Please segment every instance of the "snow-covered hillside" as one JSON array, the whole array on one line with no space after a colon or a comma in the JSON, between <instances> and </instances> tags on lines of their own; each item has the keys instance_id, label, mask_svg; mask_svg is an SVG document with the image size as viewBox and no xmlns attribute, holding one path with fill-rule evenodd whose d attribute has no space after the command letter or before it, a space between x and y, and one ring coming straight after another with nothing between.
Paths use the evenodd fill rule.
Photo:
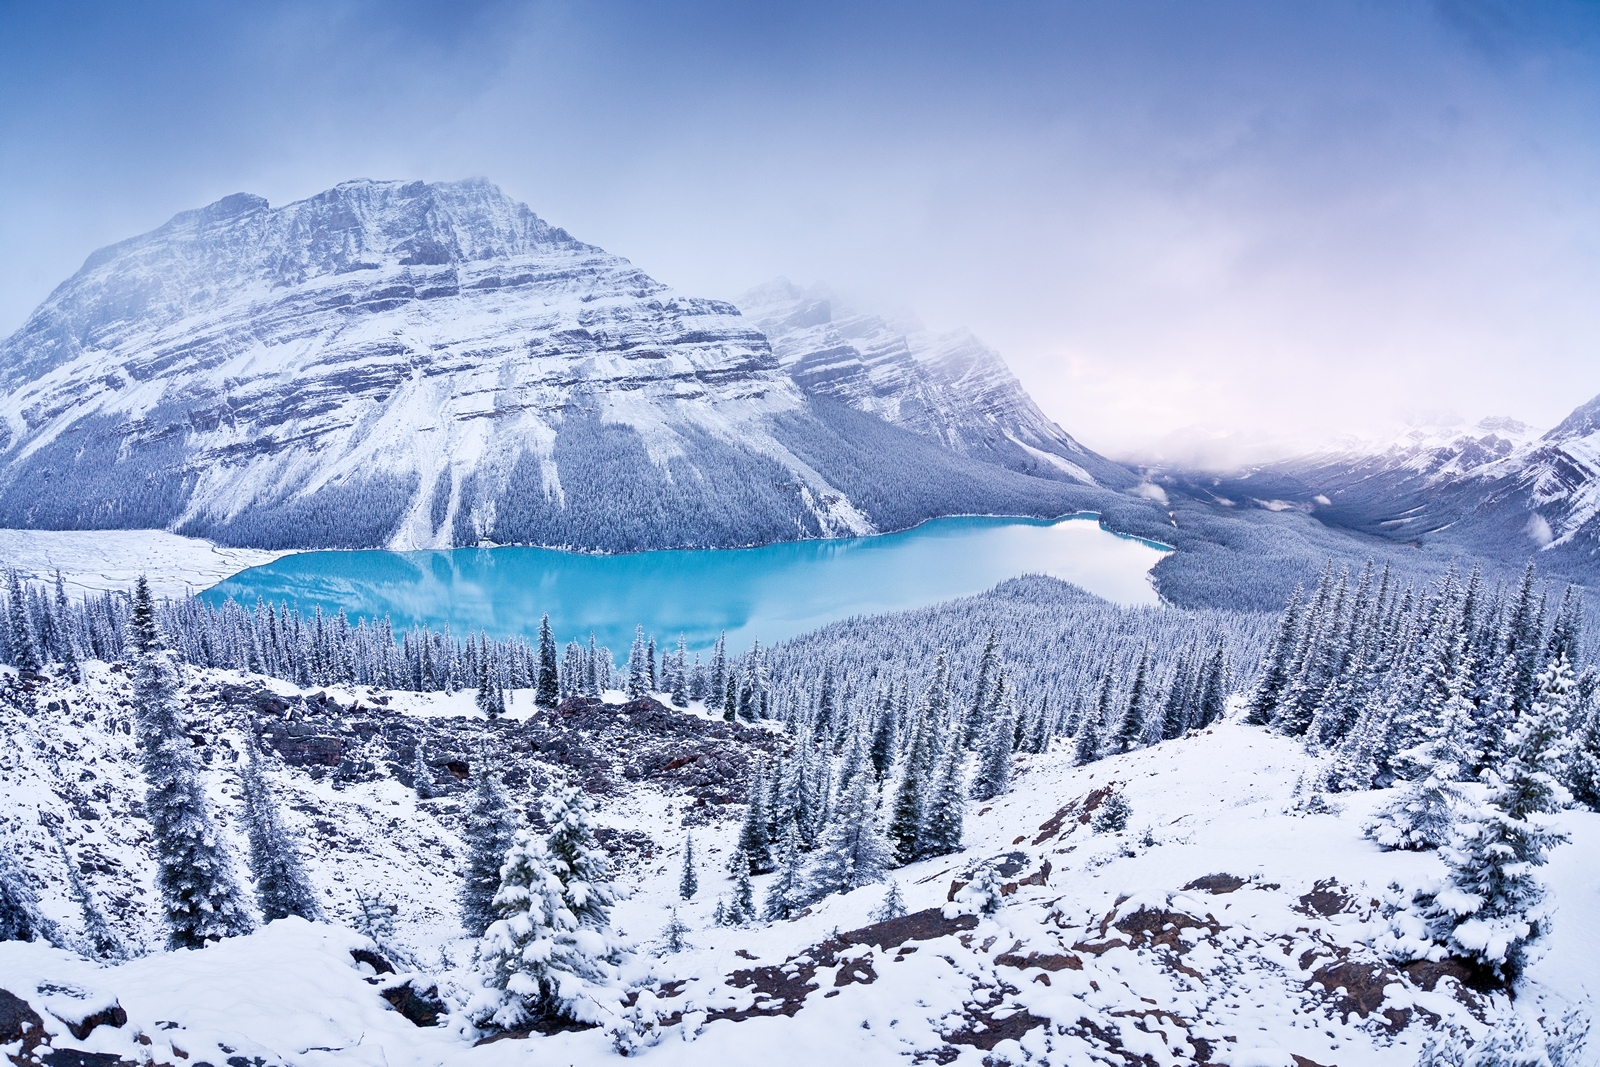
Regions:
<instances>
[{"instance_id":1,"label":"snow-covered hillside","mask_svg":"<svg viewBox=\"0 0 1600 1067\"><path fill-rule=\"evenodd\" d=\"M65 587L75 596L84 592L126 592L142 574L157 596L181 597L205 589L245 569L270 563L284 554L276 551L219 546L201 539L184 537L156 530L49 531L0 529L0 566L17 572L24 582L53 583L55 572L60 571Z\"/></svg>"},{"instance_id":2,"label":"snow-covered hillside","mask_svg":"<svg viewBox=\"0 0 1600 1067\"><path fill-rule=\"evenodd\" d=\"M0 525L50 529L159 528L250 547L419 547L518 542L613 550L749 543L872 532L951 512L1062 514L1092 503L1051 480L1019 476L882 425L861 427L819 414L772 354L767 338L731 304L678 294L620 257L574 239L483 180L428 184L359 180L275 209L259 197L239 193L93 254L0 349Z\"/></svg>"},{"instance_id":3,"label":"snow-covered hillside","mask_svg":"<svg viewBox=\"0 0 1600 1067\"><path fill-rule=\"evenodd\" d=\"M1592 1010L1600 988L1588 951L1600 933L1600 816L1569 811L1557 820L1571 838L1545 867L1557 923L1512 1002L1462 985L1466 973L1450 964L1392 964L1374 947L1400 891L1436 885L1443 867L1433 854L1381 853L1361 832L1386 791L1320 796L1303 786L1313 762L1298 742L1234 722L1078 768L1065 750L1017 758L1012 792L966 808L963 851L893 871L910 916L874 925L884 884L826 898L790 922L716 927L711 914L732 890L726 863L736 843L749 759L786 743L784 736L650 703L579 704L551 716L514 694L507 719L486 723L466 696L315 692L237 675L203 671L191 681L194 741L225 834L238 844L239 755L255 715L282 808L333 926L288 919L200 951L161 953L103 966L37 943L0 942L0 985L37 1015L36 1029L0 1035L6 1049L82 1049L111 1063L410 1064L608 1061L617 1053L604 1027L476 1043L456 1025L420 1028L392 1008L401 978L374 973L371 943L344 928L358 917L357 891L394 909L388 954L449 1006L471 986L470 947L456 920L464 784L489 738L518 807L527 809L557 776L577 776L600 801L601 840L613 849L626 892L613 921L639 944L623 975L637 995L629 1034L657 1062L1076 1064L1412 1065L1429 1033L1454 1025L1478 1039L1511 1014L1552 1030L1571 1006ZM44 890L43 910L69 936L83 925L63 856L71 856L94 900L141 949L159 941L139 775L128 732L127 679L118 668L90 663L84 685L7 683L0 700L7 743L0 781L8 841ZM993 915L972 914L957 886L988 860L999 873L1003 903ZM1132 804L1126 829L1096 833L1093 817L1114 788ZM682 849L692 830L701 886L691 901L679 898ZM682 952L668 952L660 936L674 907L690 928ZM68 1028L116 999L122 1010L91 1030ZM417 745L428 777L419 800ZM776 874L755 879L758 899Z\"/></svg>"}]
</instances>

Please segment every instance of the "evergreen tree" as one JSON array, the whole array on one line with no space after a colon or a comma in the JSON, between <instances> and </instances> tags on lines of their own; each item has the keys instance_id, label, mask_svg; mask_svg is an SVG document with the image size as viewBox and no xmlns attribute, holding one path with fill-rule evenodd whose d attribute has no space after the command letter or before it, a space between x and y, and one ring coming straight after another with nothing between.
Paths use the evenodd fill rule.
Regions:
<instances>
[{"instance_id":1,"label":"evergreen tree","mask_svg":"<svg viewBox=\"0 0 1600 1067\"><path fill-rule=\"evenodd\" d=\"M385 957L398 961L403 957L395 946L394 907L384 900L380 890L368 894L356 888L357 911L354 920L355 929L373 942Z\"/></svg>"},{"instance_id":2,"label":"evergreen tree","mask_svg":"<svg viewBox=\"0 0 1600 1067\"><path fill-rule=\"evenodd\" d=\"M771 870L768 805L770 789L765 763L757 756L750 786L746 815L738 837L739 847L735 857L744 857L745 873L765 873Z\"/></svg>"},{"instance_id":3,"label":"evergreen tree","mask_svg":"<svg viewBox=\"0 0 1600 1067\"><path fill-rule=\"evenodd\" d=\"M661 688L658 676L656 647L653 635L648 638L645 661L646 669L646 682L649 692L658 692Z\"/></svg>"},{"instance_id":4,"label":"evergreen tree","mask_svg":"<svg viewBox=\"0 0 1600 1067\"><path fill-rule=\"evenodd\" d=\"M460 899L462 925L471 936L481 937L499 914L494 900L502 885L502 869L517 828L510 799L499 777L488 765L487 759L480 753L474 777L474 788L467 805L463 837L466 848L466 871Z\"/></svg>"},{"instance_id":5,"label":"evergreen tree","mask_svg":"<svg viewBox=\"0 0 1600 1067\"><path fill-rule=\"evenodd\" d=\"M768 890L761 916L763 921L769 922L791 918L806 906L809 900L808 888L802 870L798 831L791 821L783 832L776 877Z\"/></svg>"},{"instance_id":6,"label":"evergreen tree","mask_svg":"<svg viewBox=\"0 0 1600 1067\"><path fill-rule=\"evenodd\" d=\"M1013 735L1016 718L1014 694L1007 689L1003 673L996 683L996 705L991 711L989 721L985 724L977 772L973 787L973 798L980 800L989 800L1010 790L1013 752Z\"/></svg>"},{"instance_id":7,"label":"evergreen tree","mask_svg":"<svg viewBox=\"0 0 1600 1067\"><path fill-rule=\"evenodd\" d=\"M690 927L680 919L676 906L670 910L669 924L663 929L662 942L667 951L671 953L678 953L690 947L684 936L690 932Z\"/></svg>"},{"instance_id":8,"label":"evergreen tree","mask_svg":"<svg viewBox=\"0 0 1600 1067\"><path fill-rule=\"evenodd\" d=\"M1261 677L1247 704L1245 722L1254 725L1266 725L1275 720L1279 705L1292 679L1292 659L1298 630L1303 589L1297 585L1291 596L1280 619L1275 635L1262 662Z\"/></svg>"},{"instance_id":9,"label":"evergreen tree","mask_svg":"<svg viewBox=\"0 0 1600 1067\"><path fill-rule=\"evenodd\" d=\"M636 700L645 695L649 688L651 671L647 670L645 660L645 640L642 626L637 626L628 661L628 678L626 686L626 695L629 700Z\"/></svg>"},{"instance_id":10,"label":"evergreen tree","mask_svg":"<svg viewBox=\"0 0 1600 1067\"><path fill-rule=\"evenodd\" d=\"M1147 641L1142 651L1136 668L1128 702L1115 739L1115 751L1125 753L1140 747L1145 743L1146 727L1145 691L1148 684L1149 660L1149 646Z\"/></svg>"},{"instance_id":11,"label":"evergreen tree","mask_svg":"<svg viewBox=\"0 0 1600 1067\"><path fill-rule=\"evenodd\" d=\"M723 922L727 925L741 925L755 918L754 892L750 877L750 859L742 849L736 849L731 862L734 881L732 897L724 913Z\"/></svg>"},{"instance_id":12,"label":"evergreen tree","mask_svg":"<svg viewBox=\"0 0 1600 1067\"><path fill-rule=\"evenodd\" d=\"M960 850L963 835L964 803L966 792L963 771L964 749L953 742L948 743L930 788L924 811L924 817L917 836L916 853L918 858L950 854Z\"/></svg>"},{"instance_id":13,"label":"evergreen tree","mask_svg":"<svg viewBox=\"0 0 1600 1067\"><path fill-rule=\"evenodd\" d=\"M25 597L18 573L11 569L7 574L8 620L12 664L23 676L37 674L42 666L42 658L37 648L32 624L27 614Z\"/></svg>"},{"instance_id":14,"label":"evergreen tree","mask_svg":"<svg viewBox=\"0 0 1600 1067\"><path fill-rule=\"evenodd\" d=\"M1380 811L1366 833L1385 848L1416 850L1437 849L1450 843L1456 826L1457 810L1464 798L1458 783L1470 758L1461 746L1471 726L1471 706L1459 692L1446 703L1439 720L1426 726L1426 741L1395 757L1407 769L1409 782L1397 799Z\"/></svg>"},{"instance_id":15,"label":"evergreen tree","mask_svg":"<svg viewBox=\"0 0 1600 1067\"><path fill-rule=\"evenodd\" d=\"M593 803L581 786L570 784L560 788L546 803L543 814L549 830L545 843L552 869L564 887L564 905L576 918L580 926L592 930L605 930L609 925L610 909L616 899L616 892L608 881L609 865L606 855L594 836L592 821Z\"/></svg>"},{"instance_id":16,"label":"evergreen tree","mask_svg":"<svg viewBox=\"0 0 1600 1067\"><path fill-rule=\"evenodd\" d=\"M891 879L883 901L870 917L873 923L887 922L907 914L908 910L905 904L898 881Z\"/></svg>"},{"instance_id":17,"label":"evergreen tree","mask_svg":"<svg viewBox=\"0 0 1600 1067\"><path fill-rule=\"evenodd\" d=\"M1122 791L1116 789L1104 798L1096 809L1091 821L1091 827L1094 833L1116 833L1124 831L1132 814L1132 806Z\"/></svg>"},{"instance_id":18,"label":"evergreen tree","mask_svg":"<svg viewBox=\"0 0 1600 1067\"><path fill-rule=\"evenodd\" d=\"M556 708L560 699L559 673L557 667L556 645L550 625L548 614L544 614L541 619L538 635L538 668L535 687L535 705L546 710Z\"/></svg>"},{"instance_id":19,"label":"evergreen tree","mask_svg":"<svg viewBox=\"0 0 1600 1067\"><path fill-rule=\"evenodd\" d=\"M813 728L817 736L826 737L833 728L835 712L835 686L834 667L831 660L825 664L819 693L816 717Z\"/></svg>"},{"instance_id":20,"label":"evergreen tree","mask_svg":"<svg viewBox=\"0 0 1600 1067\"><path fill-rule=\"evenodd\" d=\"M736 669L726 672L725 683L725 690L722 701L723 717L725 721L732 722L736 720L738 709L739 689Z\"/></svg>"},{"instance_id":21,"label":"evergreen tree","mask_svg":"<svg viewBox=\"0 0 1600 1067\"><path fill-rule=\"evenodd\" d=\"M680 634L671 674L671 701L674 706L680 708L687 708L690 702L689 681L686 668L687 654L685 638Z\"/></svg>"},{"instance_id":22,"label":"evergreen tree","mask_svg":"<svg viewBox=\"0 0 1600 1067\"><path fill-rule=\"evenodd\" d=\"M875 795L869 775L862 773L854 776L819 844L808 879L810 895L818 897L837 892L846 892L883 880L894 859L889 841L878 825L875 808Z\"/></svg>"},{"instance_id":23,"label":"evergreen tree","mask_svg":"<svg viewBox=\"0 0 1600 1067\"><path fill-rule=\"evenodd\" d=\"M156 884L160 892L171 948L201 948L208 942L249 932L252 925L232 869L231 858L217 832L195 764L190 741L181 728L178 709L179 676L175 660L158 625L154 605L146 580L141 575L135 585L126 639L133 676L133 701L147 786L146 809L156 852Z\"/></svg>"},{"instance_id":24,"label":"evergreen tree","mask_svg":"<svg viewBox=\"0 0 1600 1067\"><path fill-rule=\"evenodd\" d=\"M1447 852L1446 887L1426 902L1431 933L1458 955L1478 960L1502 976L1515 977L1522 967L1527 945L1548 931L1549 919L1536 869L1546 862L1548 850L1566 837L1548 826L1542 818L1558 811L1571 799L1554 774L1565 754L1566 704L1572 683L1570 668L1563 657L1537 677L1534 697L1527 711L1518 719L1507 748L1510 755L1502 769L1490 772L1491 787L1487 802L1462 829L1460 842Z\"/></svg>"},{"instance_id":25,"label":"evergreen tree","mask_svg":"<svg viewBox=\"0 0 1600 1067\"><path fill-rule=\"evenodd\" d=\"M1568 763L1568 785L1576 800L1594 811L1600 812L1600 702L1590 698L1586 712L1581 717L1573 739L1573 750Z\"/></svg>"},{"instance_id":26,"label":"evergreen tree","mask_svg":"<svg viewBox=\"0 0 1600 1067\"><path fill-rule=\"evenodd\" d=\"M241 774L243 799L251 868L255 878L257 899L264 920L270 922L292 915L311 921L320 920L321 910L292 839L283 827L277 804L263 775L256 749L256 729L251 723L245 763Z\"/></svg>"},{"instance_id":27,"label":"evergreen tree","mask_svg":"<svg viewBox=\"0 0 1600 1067\"><path fill-rule=\"evenodd\" d=\"M430 799L433 795L434 777L432 769L427 761L421 735L417 734L414 746L414 755L411 770L415 791L420 799Z\"/></svg>"},{"instance_id":28,"label":"evergreen tree","mask_svg":"<svg viewBox=\"0 0 1600 1067\"><path fill-rule=\"evenodd\" d=\"M55 612L61 626L58 636L58 658L62 667L62 676L69 681L76 683L82 681L82 676L76 648L76 639L70 624L70 606L66 596L61 572L57 569L54 576Z\"/></svg>"},{"instance_id":29,"label":"evergreen tree","mask_svg":"<svg viewBox=\"0 0 1600 1067\"><path fill-rule=\"evenodd\" d=\"M720 706L726 698L728 687L726 647L726 634L724 630L719 636L713 650L710 668L709 686L710 698Z\"/></svg>"},{"instance_id":30,"label":"evergreen tree","mask_svg":"<svg viewBox=\"0 0 1600 1067\"><path fill-rule=\"evenodd\" d=\"M694 862L692 833L686 837L683 863L680 878L679 892L682 899L687 901L692 899L698 889L698 876Z\"/></svg>"},{"instance_id":31,"label":"evergreen tree","mask_svg":"<svg viewBox=\"0 0 1600 1067\"><path fill-rule=\"evenodd\" d=\"M973 702L965 721L970 724L983 721L984 716L994 702L989 688L997 667L998 641L997 632L991 627L980 656Z\"/></svg>"}]
</instances>

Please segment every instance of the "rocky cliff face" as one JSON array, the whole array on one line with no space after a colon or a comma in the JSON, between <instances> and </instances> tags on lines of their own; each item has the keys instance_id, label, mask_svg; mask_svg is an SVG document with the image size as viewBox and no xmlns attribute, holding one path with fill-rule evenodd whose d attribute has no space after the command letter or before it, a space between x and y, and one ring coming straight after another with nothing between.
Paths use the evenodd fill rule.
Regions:
<instances>
[{"instance_id":1,"label":"rocky cliff face","mask_svg":"<svg viewBox=\"0 0 1600 1067\"><path fill-rule=\"evenodd\" d=\"M1036 477L1121 487L1134 484L1129 472L1083 447L1039 409L999 354L965 330L933 335L914 323L900 323L847 307L822 286L804 290L781 278L747 293L738 302L741 309L767 333L778 361L806 394L831 398L933 440L961 454Z\"/></svg>"},{"instance_id":2,"label":"rocky cliff face","mask_svg":"<svg viewBox=\"0 0 1600 1067\"><path fill-rule=\"evenodd\" d=\"M885 524L838 487L842 479L880 491L925 461L909 455L850 459L830 475L799 455L841 456L838 420L819 419L757 326L730 304L680 295L618 257L574 239L484 181L430 184L356 180L280 209L244 193L178 216L159 229L94 253L0 349L0 525L45 528L157 527L258 547L429 547L495 541L622 549L734 544L871 532ZM1056 513L1077 504L1038 479L1007 483L985 507L982 470L955 456L934 465L961 467L955 498L942 490L911 509L913 520L951 509ZM964 437L949 439L959 453L988 458Z\"/></svg>"}]
</instances>

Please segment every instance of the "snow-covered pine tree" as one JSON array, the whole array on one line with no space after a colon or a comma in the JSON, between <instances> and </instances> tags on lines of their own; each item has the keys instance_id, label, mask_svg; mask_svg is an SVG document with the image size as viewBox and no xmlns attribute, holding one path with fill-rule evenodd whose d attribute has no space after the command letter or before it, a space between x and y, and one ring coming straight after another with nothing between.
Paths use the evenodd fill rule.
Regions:
<instances>
[{"instance_id":1,"label":"snow-covered pine tree","mask_svg":"<svg viewBox=\"0 0 1600 1067\"><path fill-rule=\"evenodd\" d=\"M765 873L771 870L768 804L770 800L770 787L765 762L757 756L751 779L746 813L738 839L739 847L732 862L735 869L738 865L738 858L743 856L746 876L752 873ZM731 873L738 874L734 868Z\"/></svg>"},{"instance_id":2,"label":"snow-covered pine tree","mask_svg":"<svg viewBox=\"0 0 1600 1067\"><path fill-rule=\"evenodd\" d=\"M7 572L7 592L11 663L23 675L37 674L43 664L43 659L37 647L32 624L27 614L25 597L18 574L14 569Z\"/></svg>"},{"instance_id":3,"label":"snow-covered pine tree","mask_svg":"<svg viewBox=\"0 0 1600 1067\"><path fill-rule=\"evenodd\" d=\"M964 772L965 750L952 741L946 745L927 795L922 823L917 836L916 852L918 858L946 855L960 850L962 843L965 800L967 793Z\"/></svg>"},{"instance_id":4,"label":"snow-covered pine tree","mask_svg":"<svg viewBox=\"0 0 1600 1067\"><path fill-rule=\"evenodd\" d=\"M415 734L414 753L411 768L414 789L420 799L428 799L432 798L435 781L433 771L427 760L422 737L419 731Z\"/></svg>"},{"instance_id":5,"label":"snow-covered pine tree","mask_svg":"<svg viewBox=\"0 0 1600 1067\"><path fill-rule=\"evenodd\" d=\"M1105 797L1096 809L1091 821L1091 827L1094 833L1116 833L1124 831L1132 814L1132 806L1122 791L1113 787L1113 791Z\"/></svg>"},{"instance_id":6,"label":"snow-covered pine tree","mask_svg":"<svg viewBox=\"0 0 1600 1067\"><path fill-rule=\"evenodd\" d=\"M706 666L701 662L700 653L695 652L693 665L689 673L689 698L694 701L706 701L710 690L710 686Z\"/></svg>"},{"instance_id":7,"label":"snow-covered pine tree","mask_svg":"<svg viewBox=\"0 0 1600 1067\"><path fill-rule=\"evenodd\" d=\"M657 665L657 651L653 634L648 637L645 664L646 683L649 692L658 692L661 688Z\"/></svg>"},{"instance_id":8,"label":"snow-covered pine tree","mask_svg":"<svg viewBox=\"0 0 1600 1067\"><path fill-rule=\"evenodd\" d=\"M132 694L146 784L146 809L156 853L156 884L161 895L170 948L199 948L212 941L249 932L252 924L233 870L232 858L217 832L192 753L192 744L181 728L178 706L179 676L176 661L158 625L154 601L142 575L136 581L127 628L126 643L133 677Z\"/></svg>"},{"instance_id":9,"label":"snow-covered pine tree","mask_svg":"<svg viewBox=\"0 0 1600 1067\"><path fill-rule=\"evenodd\" d=\"M1015 694L1007 687L1005 676L1002 672L995 684L995 698L989 714L989 721L984 724L972 794L975 800L989 800L1010 790L1013 752L1013 735L1016 722Z\"/></svg>"},{"instance_id":10,"label":"snow-covered pine tree","mask_svg":"<svg viewBox=\"0 0 1600 1067\"><path fill-rule=\"evenodd\" d=\"M257 901L264 920L270 922L292 915L311 921L320 920L321 910L292 838L283 828L277 803L262 772L255 725L251 723L248 733L246 760L241 772L242 795L250 858L250 867L255 879Z\"/></svg>"},{"instance_id":11,"label":"snow-covered pine tree","mask_svg":"<svg viewBox=\"0 0 1600 1067\"><path fill-rule=\"evenodd\" d=\"M1293 658L1299 627L1303 588L1297 585L1290 597L1268 650L1262 660L1260 679L1246 704L1245 722L1254 725L1267 725L1275 719L1279 704L1292 680Z\"/></svg>"},{"instance_id":12,"label":"snow-covered pine tree","mask_svg":"<svg viewBox=\"0 0 1600 1067\"><path fill-rule=\"evenodd\" d=\"M815 898L838 892L846 892L883 880L894 859L890 843L879 826L876 811L875 794L870 775L860 772L854 775L818 845L807 879L810 895Z\"/></svg>"},{"instance_id":13,"label":"snow-covered pine tree","mask_svg":"<svg viewBox=\"0 0 1600 1067\"><path fill-rule=\"evenodd\" d=\"M71 624L71 610L66 595L61 571L57 569L54 576L54 607L61 628L58 634L58 659L61 664L62 676L69 681L76 683L83 680L76 647L77 639Z\"/></svg>"},{"instance_id":14,"label":"snow-covered pine tree","mask_svg":"<svg viewBox=\"0 0 1600 1067\"><path fill-rule=\"evenodd\" d=\"M1128 701L1114 740L1115 751L1125 753L1144 745L1147 726L1145 702L1148 683L1150 650L1148 639L1144 645L1136 667Z\"/></svg>"},{"instance_id":15,"label":"snow-covered pine tree","mask_svg":"<svg viewBox=\"0 0 1600 1067\"><path fill-rule=\"evenodd\" d=\"M995 629L991 627L979 658L973 701L968 713L964 718L967 729L974 729L976 724L983 722L985 716L994 703L991 687L998 665L998 635Z\"/></svg>"},{"instance_id":16,"label":"snow-covered pine tree","mask_svg":"<svg viewBox=\"0 0 1600 1067\"><path fill-rule=\"evenodd\" d=\"M736 849L732 860L733 882L731 899L724 913L724 924L729 925L741 925L754 919L755 913L754 890L751 882L749 857L744 854L743 849Z\"/></svg>"},{"instance_id":17,"label":"snow-covered pine tree","mask_svg":"<svg viewBox=\"0 0 1600 1067\"><path fill-rule=\"evenodd\" d=\"M686 836L683 863L680 878L679 890L680 896L683 900L691 900L698 889L698 876L694 859L692 834Z\"/></svg>"},{"instance_id":18,"label":"snow-covered pine tree","mask_svg":"<svg viewBox=\"0 0 1600 1067\"><path fill-rule=\"evenodd\" d=\"M485 662L479 669L475 706L491 721L497 720L500 710L498 692L492 681L489 665Z\"/></svg>"},{"instance_id":19,"label":"snow-covered pine tree","mask_svg":"<svg viewBox=\"0 0 1600 1067\"><path fill-rule=\"evenodd\" d=\"M678 953L690 946L684 936L689 933L691 928L680 918L677 908L673 907L670 912L669 921L662 934L662 944L669 953Z\"/></svg>"},{"instance_id":20,"label":"snow-covered pine tree","mask_svg":"<svg viewBox=\"0 0 1600 1067\"><path fill-rule=\"evenodd\" d=\"M395 907L385 900L381 891L375 890L368 894L358 887L355 891L357 908L353 924L356 930L374 942L384 956L399 962L402 956L395 945L395 928L394 923Z\"/></svg>"},{"instance_id":21,"label":"snow-covered pine tree","mask_svg":"<svg viewBox=\"0 0 1600 1067\"><path fill-rule=\"evenodd\" d=\"M651 671L647 669L645 659L646 653L645 638L642 625L636 627L636 632L630 650L627 667L627 681L625 689L628 700L635 700L645 695L649 688Z\"/></svg>"},{"instance_id":22,"label":"snow-covered pine tree","mask_svg":"<svg viewBox=\"0 0 1600 1067\"><path fill-rule=\"evenodd\" d=\"M686 641L684 635L680 634L676 652L673 659L670 682L671 688L671 701L674 707L687 708L690 700Z\"/></svg>"},{"instance_id":23,"label":"snow-covered pine tree","mask_svg":"<svg viewBox=\"0 0 1600 1067\"><path fill-rule=\"evenodd\" d=\"M1438 720L1423 726L1426 741L1396 756L1394 762L1407 772L1408 781L1396 799L1382 809L1366 828L1366 834L1387 849L1425 850L1440 848L1451 842L1457 822L1457 811L1464 799L1459 783L1470 757L1462 746L1471 733L1471 704L1459 691L1444 704Z\"/></svg>"},{"instance_id":24,"label":"snow-covered pine tree","mask_svg":"<svg viewBox=\"0 0 1600 1067\"><path fill-rule=\"evenodd\" d=\"M877 923L887 922L907 914L908 910L903 898L898 880L891 879L882 903L870 915L872 922Z\"/></svg>"},{"instance_id":25,"label":"snow-covered pine tree","mask_svg":"<svg viewBox=\"0 0 1600 1067\"><path fill-rule=\"evenodd\" d=\"M791 820L783 831L776 874L768 890L761 913L761 921L770 922L793 918L810 900L807 881L803 873L798 830Z\"/></svg>"},{"instance_id":26,"label":"snow-covered pine tree","mask_svg":"<svg viewBox=\"0 0 1600 1067\"><path fill-rule=\"evenodd\" d=\"M1447 874L1445 887L1425 903L1431 935L1445 942L1455 954L1478 960L1502 977L1513 978L1522 970L1528 945L1548 931L1549 919L1536 869L1546 862L1548 850L1567 839L1543 820L1558 811L1571 799L1555 774L1565 755L1566 706L1572 683L1571 668L1563 657L1538 676L1530 708L1519 717L1506 747L1509 755L1502 768L1490 771L1491 787L1487 801L1463 827L1456 847L1446 851Z\"/></svg>"},{"instance_id":27,"label":"snow-covered pine tree","mask_svg":"<svg viewBox=\"0 0 1600 1067\"><path fill-rule=\"evenodd\" d=\"M1594 811L1600 812L1600 702L1591 695L1574 731L1572 751L1568 761L1568 786L1577 801Z\"/></svg>"},{"instance_id":28,"label":"snow-covered pine tree","mask_svg":"<svg viewBox=\"0 0 1600 1067\"><path fill-rule=\"evenodd\" d=\"M545 844L553 871L563 885L565 906L577 919L580 926L592 930L605 930L609 925L610 909L616 899L616 892L608 880L609 864L606 854L595 839L592 820L594 804L580 785L567 784L546 800L543 815L549 829Z\"/></svg>"},{"instance_id":29,"label":"snow-covered pine tree","mask_svg":"<svg viewBox=\"0 0 1600 1067\"><path fill-rule=\"evenodd\" d=\"M541 619L538 635L538 665L535 686L535 706L545 709L553 709L558 705L560 698L560 681L557 663L556 645L550 625L548 614L544 614Z\"/></svg>"},{"instance_id":30,"label":"snow-covered pine tree","mask_svg":"<svg viewBox=\"0 0 1600 1067\"><path fill-rule=\"evenodd\" d=\"M487 758L480 753L474 777L474 788L467 805L463 837L466 848L466 867L460 900L462 925L471 936L481 937L499 913L494 901L502 886L502 869L517 828L510 799L497 773L490 767Z\"/></svg>"},{"instance_id":31,"label":"snow-covered pine tree","mask_svg":"<svg viewBox=\"0 0 1600 1067\"><path fill-rule=\"evenodd\" d=\"M835 706L835 679L833 662L830 660L825 663L818 696L816 715L812 727L818 737L827 737L834 728Z\"/></svg>"}]
</instances>

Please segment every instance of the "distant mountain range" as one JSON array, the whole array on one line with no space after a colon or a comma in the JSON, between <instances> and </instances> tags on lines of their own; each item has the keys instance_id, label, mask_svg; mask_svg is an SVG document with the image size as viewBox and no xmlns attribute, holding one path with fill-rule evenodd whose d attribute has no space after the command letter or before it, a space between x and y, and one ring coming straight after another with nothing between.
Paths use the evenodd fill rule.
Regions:
<instances>
[{"instance_id":1,"label":"distant mountain range","mask_svg":"<svg viewBox=\"0 0 1600 1067\"><path fill-rule=\"evenodd\" d=\"M1232 474L1152 470L1153 479L1164 486L1222 506L1304 510L1328 526L1406 543L1447 545L1502 559L1537 558L1544 568L1591 581L1600 571L1600 397L1576 409L1559 425L1543 433L1511 418L1488 418L1469 428L1418 429L1386 442L1354 442Z\"/></svg>"},{"instance_id":2,"label":"distant mountain range","mask_svg":"<svg viewBox=\"0 0 1600 1067\"><path fill-rule=\"evenodd\" d=\"M608 550L744 544L889 530L948 513L1063 514L1135 482L1131 473L1083 448L1039 411L1001 359L968 335L912 336L779 283L750 295L746 308L677 293L620 258L553 227L485 180L444 183L353 181L282 208L240 193L93 254L0 349L0 526L63 529L153 527L259 547L424 547L519 542Z\"/></svg>"}]
</instances>

